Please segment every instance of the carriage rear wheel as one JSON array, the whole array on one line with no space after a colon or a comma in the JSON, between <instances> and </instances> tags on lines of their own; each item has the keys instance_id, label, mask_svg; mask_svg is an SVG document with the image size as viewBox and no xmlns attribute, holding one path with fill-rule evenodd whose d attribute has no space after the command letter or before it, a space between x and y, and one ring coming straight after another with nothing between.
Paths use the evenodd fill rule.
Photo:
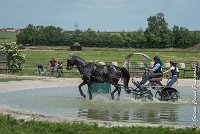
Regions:
<instances>
[{"instance_id":1,"label":"carriage rear wheel","mask_svg":"<svg viewBox=\"0 0 200 134\"><path fill-rule=\"evenodd\" d=\"M168 101L173 101L173 102L177 101L180 97L179 93L176 89L167 87L168 88L165 88L160 92L161 100Z\"/></svg>"}]
</instances>

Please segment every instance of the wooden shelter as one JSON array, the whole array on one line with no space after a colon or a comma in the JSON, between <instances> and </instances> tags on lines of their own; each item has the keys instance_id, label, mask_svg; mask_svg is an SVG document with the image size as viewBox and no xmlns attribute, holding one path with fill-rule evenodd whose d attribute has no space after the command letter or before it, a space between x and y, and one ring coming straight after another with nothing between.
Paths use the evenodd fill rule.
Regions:
<instances>
[{"instance_id":1,"label":"wooden shelter","mask_svg":"<svg viewBox=\"0 0 200 134\"><path fill-rule=\"evenodd\" d=\"M73 51L82 51L82 46L77 42L74 43L74 44L70 46L70 50Z\"/></svg>"}]
</instances>

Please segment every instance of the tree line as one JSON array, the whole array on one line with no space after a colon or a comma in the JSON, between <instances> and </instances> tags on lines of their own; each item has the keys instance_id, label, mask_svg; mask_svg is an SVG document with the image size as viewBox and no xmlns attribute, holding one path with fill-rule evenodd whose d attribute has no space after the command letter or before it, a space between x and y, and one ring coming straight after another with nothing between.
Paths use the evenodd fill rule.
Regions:
<instances>
[{"instance_id":1,"label":"tree line","mask_svg":"<svg viewBox=\"0 0 200 134\"><path fill-rule=\"evenodd\" d=\"M66 31L59 27L49 26L43 27L45 26L34 26L30 24L24 29L16 35L17 39L17 44L42 45L51 45L49 46L62 45L69 46L74 44L75 42L79 42L82 46L87 47L99 47L122 48L172 48L185 48L193 46L200 42L200 31L189 31L189 29L185 27L181 27L174 25L172 29L169 28L168 24L165 19L163 13L159 13L154 16L147 17L148 26L145 30L139 29L138 31L128 32L103 32L95 31L89 28L85 31L78 29L74 31Z\"/></svg>"}]
</instances>

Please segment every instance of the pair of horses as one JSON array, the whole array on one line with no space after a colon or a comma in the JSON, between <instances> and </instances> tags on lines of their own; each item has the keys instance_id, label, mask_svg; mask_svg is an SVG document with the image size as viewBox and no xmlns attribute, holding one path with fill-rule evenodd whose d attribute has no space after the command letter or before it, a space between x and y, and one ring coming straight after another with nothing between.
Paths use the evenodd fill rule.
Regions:
<instances>
[{"instance_id":1,"label":"pair of horses","mask_svg":"<svg viewBox=\"0 0 200 134\"><path fill-rule=\"evenodd\" d=\"M128 88L129 78L130 80L130 75L127 69L126 68L122 68L114 65L100 65L88 62L87 62L79 57L77 56L73 56L72 54L67 60L67 65L66 69L68 69L68 70L73 68L73 66L76 66L80 73L83 81L82 82L78 87L81 95L85 98L86 98L86 96L83 92L81 88L82 86L87 84L88 88L89 98L91 101L92 97L91 85L94 83L102 83L106 82L111 84L115 86L115 88L111 93L111 98L114 99L114 95L117 90L118 92L118 98L116 99L119 99L121 91L122 86L125 88ZM118 82L119 82L120 78L123 80L123 85L120 85Z\"/></svg>"}]
</instances>

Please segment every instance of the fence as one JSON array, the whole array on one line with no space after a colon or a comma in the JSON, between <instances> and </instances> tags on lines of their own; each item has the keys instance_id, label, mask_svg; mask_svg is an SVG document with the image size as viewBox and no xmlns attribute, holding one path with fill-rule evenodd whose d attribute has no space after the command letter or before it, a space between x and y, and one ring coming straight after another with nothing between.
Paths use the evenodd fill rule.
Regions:
<instances>
[{"instance_id":1,"label":"fence","mask_svg":"<svg viewBox=\"0 0 200 134\"><path fill-rule=\"evenodd\" d=\"M22 72L23 74L27 74L28 75L33 74L33 71L37 69L37 65L41 64L45 67L43 68L47 68L47 70L50 70L49 64L49 60L52 58L39 58L41 59L35 58L28 58L25 64L24 63L24 68ZM141 76L145 71L143 70L147 67L145 66L151 67L152 65L152 63L145 63L145 64L141 61L130 61L127 66L130 73L137 77L141 77ZM194 76L194 72L192 68L191 69L191 64L194 62L185 62L184 64L180 64L179 66L179 63L177 64L180 70L180 78L193 78ZM65 59L55 59L58 60L62 60L63 62L64 68L63 66L64 73L69 74L77 74L77 69L75 68L72 70L66 70L65 67L66 63L67 65L67 60ZM105 64L112 64L112 63L121 67L125 66L125 62L120 62L104 61ZM169 64L163 63L163 70L169 67ZM97 61L98 60L93 61L93 60L88 61L91 62L99 64L101 62L102 62L101 60Z\"/></svg>"},{"instance_id":2,"label":"fence","mask_svg":"<svg viewBox=\"0 0 200 134\"><path fill-rule=\"evenodd\" d=\"M0 53L0 72L6 73L8 68L7 63L8 63L7 60L7 55L5 53L1 52Z\"/></svg>"}]
</instances>

